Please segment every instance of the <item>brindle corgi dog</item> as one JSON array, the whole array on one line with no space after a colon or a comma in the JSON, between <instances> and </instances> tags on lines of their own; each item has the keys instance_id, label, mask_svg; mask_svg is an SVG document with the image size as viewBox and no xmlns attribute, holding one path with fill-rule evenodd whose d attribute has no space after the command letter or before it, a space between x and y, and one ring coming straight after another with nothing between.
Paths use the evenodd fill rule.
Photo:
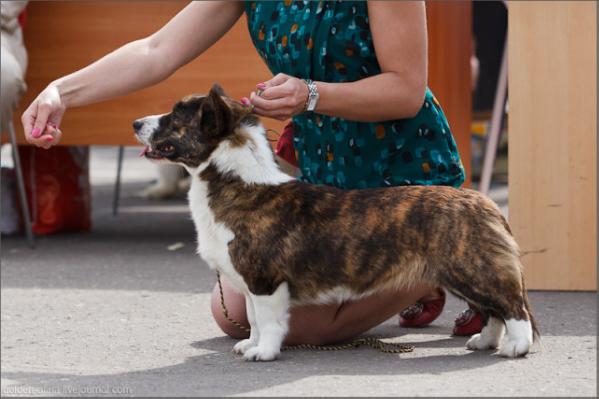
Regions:
<instances>
[{"instance_id":1,"label":"brindle corgi dog","mask_svg":"<svg viewBox=\"0 0 599 399\"><path fill-rule=\"evenodd\" d=\"M145 117L133 122L137 137L146 147L143 153L151 160L163 160L183 165L192 177L189 202L198 237L198 252L211 268L220 271L246 298L247 315L251 326L251 337L236 344L234 350L249 360L269 361L276 358L288 329L289 308L293 305L354 299L382 291L426 283L442 287L466 301L485 315L486 324L481 333L473 336L467 343L467 348L480 350L498 348L502 356L515 357L526 355L538 333L527 297L518 248L507 223L494 202L475 191L442 186L404 186L375 189L346 190L300 182L280 170L265 135L265 130L250 109L227 97L216 84L206 96L194 95L177 102L170 113ZM501 345L504 328L508 331Z\"/></svg>"}]
</instances>

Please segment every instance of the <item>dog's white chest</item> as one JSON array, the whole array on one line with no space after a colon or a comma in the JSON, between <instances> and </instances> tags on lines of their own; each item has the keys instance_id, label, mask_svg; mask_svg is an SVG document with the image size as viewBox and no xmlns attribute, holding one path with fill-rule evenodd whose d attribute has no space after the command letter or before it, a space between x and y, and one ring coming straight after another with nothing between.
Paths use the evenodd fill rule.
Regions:
<instances>
[{"instance_id":1,"label":"dog's white chest","mask_svg":"<svg viewBox=\"0 0 599 399\"><path fill-rule=\"evenodd\" d=\"M193 220L196 228L198 245L197 250L198 254L205 260L212 269L215 269L226 275L230 282L241 292L247 292L247 286L240 275L234 268L231 261L228 250L228 243L236 237L233 232L223 224L216 222L214 215L209 206L207 184L196 177L192 181L191 187L188 196L189 204Z\"/></svg>"}]
</instances>

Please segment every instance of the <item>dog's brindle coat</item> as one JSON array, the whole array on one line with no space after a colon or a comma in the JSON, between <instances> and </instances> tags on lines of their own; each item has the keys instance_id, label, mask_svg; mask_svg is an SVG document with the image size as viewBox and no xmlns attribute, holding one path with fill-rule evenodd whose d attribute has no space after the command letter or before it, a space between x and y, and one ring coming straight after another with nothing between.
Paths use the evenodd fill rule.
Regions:
<instances>
[{"instance_id":1,"label":"dog's brindle coat","mask_svg":"<svg viewBox=\"0 0 599 399\"><path fill-rule=\"evenodd\" d=\"M342 190L333 187L307 184L284 176L276 166L273 153L264 137L264 130L249 109L229 99L216 84L207 96L190 96L177 103L171 113L137 120L135 126L138 137L147 145L146 157L184 164L194 179L190 193L190 204L198 232L199 252L212 267L220 270L246 295L248 315L252 328L252 337L237 344L235 349L251 360L272 360L277 356L286 331L289 305L356 298L384 290L404 288L422 283L439 285L467 301L484 314L487 324L481 333L472 337L467 345L472 349L497 348L507 325L507 338L500 348L501 354L511 357L525 355L538 334L526 294L517 245L502 214L493 202L475 191L441 186L404 186L378 189Z\"/></svg>"}]
</instances>

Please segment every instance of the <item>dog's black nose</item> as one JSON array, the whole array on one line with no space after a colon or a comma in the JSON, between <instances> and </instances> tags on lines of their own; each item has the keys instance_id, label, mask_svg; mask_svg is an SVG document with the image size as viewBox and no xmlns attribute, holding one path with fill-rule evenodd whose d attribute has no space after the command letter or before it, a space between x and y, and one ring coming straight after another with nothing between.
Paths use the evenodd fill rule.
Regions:
<instances>
[{"instance_id":1,"label":"dog's black nose","mask_svg":"<svg viewBox=\"0 0 599 399\"><path fill-rule=\"evenodd\" d=\"M144 123L139 120L135 120L133 123L133 128L136 132L140 130L143 124Z\"/></svg>"}]
</instances>

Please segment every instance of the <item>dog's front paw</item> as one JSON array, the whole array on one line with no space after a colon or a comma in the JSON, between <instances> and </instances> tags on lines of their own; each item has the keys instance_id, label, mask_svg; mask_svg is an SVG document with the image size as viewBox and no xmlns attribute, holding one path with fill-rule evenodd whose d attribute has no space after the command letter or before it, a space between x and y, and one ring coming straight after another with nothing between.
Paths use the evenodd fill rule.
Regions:
<instances>
[{"instance_id":1,"label":"dog's front paw","mask_svg":"<svg viewBox=\"0 0 599 399\"><path fill-rule=\"evenodd\" d=\"M238 354L245 354L247 350L258 345L256 344L258 343L251 339L245 339L240 341L234 346L233 351Z\"/></svg>"},{"instance_id":2,"label":"dog's front paw","mask_svg":"<svg viewBox=\"0 0 599 399\"><path fill-rule=\"evenodd\" d=\"M280 354L280 349L270 349L258 346L250 348L244 353L244 357L246 361L272 361L276 359Z\"/></svg>"},{"instance_id":3,"label":"dog's front paw","mask_svg":"<svg viewBox=\"0 0 599 399\"><path fill-rule=\"evenodd\" d=\"M504 357L513 358L524 356L529 352L532 342L525 338L519 338L515 339L514 338L510 339L505 339L500 347L499 354Z\"/></svg>"},{"instance_id":4,"label":"dog's front paw","mask_svg":"<svg viewBox=\"0 0 599 399\"><path fill-rule=\"evenodd\" d=\"M487 337L479 333L472 336L467 342L466 347L471 350L480 350L497 349L498 344Z\"/></svg>"}]
</instances>

